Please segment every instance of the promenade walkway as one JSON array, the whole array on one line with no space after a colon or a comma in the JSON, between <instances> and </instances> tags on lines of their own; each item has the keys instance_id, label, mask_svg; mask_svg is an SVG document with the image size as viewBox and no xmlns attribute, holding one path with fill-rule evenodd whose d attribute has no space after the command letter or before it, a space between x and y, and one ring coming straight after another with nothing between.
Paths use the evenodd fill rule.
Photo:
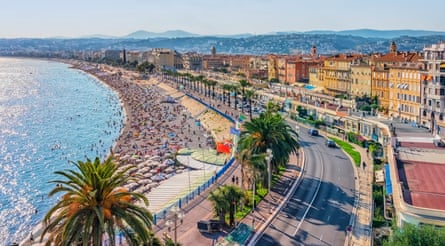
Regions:
<instances>
[{"instance_id":1,"label":"promenade walkway","mask_svg":"<svg viewBox=\"0 0 445 246\"><path fill-rule=\"evenodd\" d=\"M345 242L345 245L357 245L363 246L372 245L372 219L373 217L372 212L373 200L372 196L373 170L373 160L367 152L365 148L352 144L356 151L360 152L362 162L367 163L357 168L354 164L356 181L355 201L353 213L350 224L352 227Z\"/></svg>"},{"instance_id":2,"label":"promenade walkway","mask_svg":"<svg viewBox=\"0 0 445 246\"><path fill-rule=\"evenodd\" d=\"M150 203L149 206L149 210L153 213L158 212L176 202L180 198L194 190L201 185L217 172L221 167L221 166L205 163L194 159L188 155L178 155L177 160L185 166L191 167L180 174L176 174L164 181L157 187L148 193L147 197Z\"/></svg>"}]
</instances>

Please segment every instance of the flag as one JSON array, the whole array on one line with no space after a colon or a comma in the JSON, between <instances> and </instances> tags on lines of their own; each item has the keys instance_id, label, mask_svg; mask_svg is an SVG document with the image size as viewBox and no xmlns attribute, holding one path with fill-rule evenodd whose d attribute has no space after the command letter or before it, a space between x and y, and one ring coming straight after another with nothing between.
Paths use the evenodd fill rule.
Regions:
<instances>
[{"instance_id":1,"label":"flag","mask_svg":"<svg viewBox=\"0 0 445 246\"><path fill-rule=\"evenodd\" d=\"M243 122L246 118L243 114L240 114L238 120L239 122Z\"/></svg>"},{"instance_id":2,"label":"flag","mask_svg":"<svg viewBox=\"0 0 445 246\"><path fill-rule=\"evenodd\" d=\"M240 134L240 130L233 127L230 127L230 134L236 135L239 136Z\"/></svg>"},{"instance_id":3,"label":"flag","mask_svg":"<svg viewBox=\"0 0 445 246\"><path fill-rule=\"evenodd\" d=\"M227 144L220 142L216 144L216 151L219 153L230 153L231 151L231 147Z\"/></svg>"}]
</instances>

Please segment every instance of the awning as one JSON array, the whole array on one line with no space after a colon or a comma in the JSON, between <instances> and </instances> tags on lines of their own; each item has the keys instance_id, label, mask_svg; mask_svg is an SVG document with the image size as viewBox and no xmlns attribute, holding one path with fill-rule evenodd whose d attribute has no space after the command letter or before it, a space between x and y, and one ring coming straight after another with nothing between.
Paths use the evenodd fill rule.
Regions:
<instances>
[{"instance_id":1,"label":"awning","mask_svg":"<svg viewBox=\"0 0 445 246\"><path fill-rule=\"evenodd\" d=\"M392 195L392 187L390 175L390 169L389 164L385 164L384 166L385 170L385 190L387 195Z\"/></svg>"}]
</instances>

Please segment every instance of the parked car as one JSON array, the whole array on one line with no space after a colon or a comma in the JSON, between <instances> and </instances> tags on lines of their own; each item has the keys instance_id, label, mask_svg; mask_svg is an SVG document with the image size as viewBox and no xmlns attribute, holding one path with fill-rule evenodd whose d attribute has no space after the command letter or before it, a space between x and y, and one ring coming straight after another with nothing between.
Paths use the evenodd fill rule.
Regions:
<instances>
[{"instance_id":1,"label":"parked car","mask_svg":"<svg viewBox=\"0 0 445 246\"><path fill-rule=\"evenodd\" d=\"M197 226L197 227L200 232L204 232L209 233L218 232L222 231L223 227L223 223L218 220L211 220L205 221L207 220L205 220L198 221Z\"/></svg>"},{"instance_id":2,"label":"parked car","mask_svg":"<svg viewBox=\"0 0 445 246\"><path fill-rule=\"evenodd\" d=\"M333 140L329 139L326 141L326 146L332 148L336 148L337 147L335 142Z\"/></svg>"},{"instance_id":3,"label":"parked car","mask_svg":"<svg viewBox=\"0 0 445 246\"><path fill-rule=\"evenodd\" d=\"M318 130L316 129L309 129L308 133L312 136L318 136L319 134Z\"/></svg>"}]
</instances>

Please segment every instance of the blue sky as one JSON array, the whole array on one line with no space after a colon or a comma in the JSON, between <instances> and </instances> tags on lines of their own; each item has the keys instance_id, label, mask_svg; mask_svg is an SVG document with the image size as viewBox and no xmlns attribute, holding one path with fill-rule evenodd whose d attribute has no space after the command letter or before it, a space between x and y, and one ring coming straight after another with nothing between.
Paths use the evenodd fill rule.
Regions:
<instances>
[{"instance_id":1,"label":"blue sky","mask_svg":"<svg viewBox=\"0 0 445 246\"><path fill-rule=\"evenodd\" d=\"M0 38L31 37L53 37L57 36L74 37L96 34L122 36L138 30L145 30L155 32L160 32L179 29L198 34L233 34L244 33L261 34L280 31L339 30L366 28L385 30L404 29L419 29L441 31L445 31L445 18L443 12L445 8L445 1L441 0L420 1L416 0L375 0L369 1L353 0L194 0L73 0L0 0Z\"/></svg>"}]
</instances>

